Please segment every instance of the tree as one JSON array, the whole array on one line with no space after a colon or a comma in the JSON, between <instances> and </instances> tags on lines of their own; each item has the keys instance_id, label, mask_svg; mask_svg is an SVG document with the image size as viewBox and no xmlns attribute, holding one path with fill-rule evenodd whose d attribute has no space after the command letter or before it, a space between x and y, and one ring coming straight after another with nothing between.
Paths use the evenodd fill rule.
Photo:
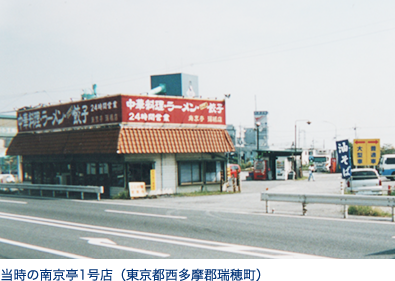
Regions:
<instances>
[{"instance_id":1,"label":"tree","mask_svg":"<svg viewBox=\"0 0 395 281\"><path fill-rule=\"evenodd\" d=\"M388 154L395 154L395 149L393 145L389 144L384 144L381 148L381 155Z\"/></svg>"}]
</instances>

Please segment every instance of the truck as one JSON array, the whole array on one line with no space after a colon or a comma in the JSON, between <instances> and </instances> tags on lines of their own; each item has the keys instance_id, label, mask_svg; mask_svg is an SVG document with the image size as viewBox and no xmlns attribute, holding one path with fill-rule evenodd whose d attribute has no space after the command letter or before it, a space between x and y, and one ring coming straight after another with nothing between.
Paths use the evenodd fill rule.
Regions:
<instances>
[{"instance_id":1,"label":"truck","mask_svg":"<svg viewBox=\"0 0 395 281\"><path fill-rule=\"evenodd\" d=\"M313 157L311 157L312 161L314 164L317 172L330 172L331 170L331 164L332 152L333 151L329 150L319 149L321 150L317 150L313 151Z\"/></svg>"},{"instance_id":2,"label":"truck","mask_svg":"<svg viewBox=\"0 0 395 281\"><path fill-rule=\"evenodd\" d=\"M253 178L255 180L266 180L267 178L267 162L266 160L258 159L254 161Z\"/></svg>"}]
</instances>

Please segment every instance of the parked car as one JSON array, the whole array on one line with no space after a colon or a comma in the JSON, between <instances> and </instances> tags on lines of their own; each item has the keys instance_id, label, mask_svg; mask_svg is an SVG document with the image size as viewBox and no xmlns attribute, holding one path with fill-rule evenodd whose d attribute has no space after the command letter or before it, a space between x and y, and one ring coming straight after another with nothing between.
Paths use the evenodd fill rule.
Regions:
<instances>
[{"instance_id":1,"label":"parked car","mask_svg":"<svg viewBox=\"0 0 395 281\"><path fill-rule=\"evenodd\" d=\"M382 155L381 160L380 158L378 169L380 174L393 181L395 180L395 154L388 154L386 155Z\"/></svg>"},{"instance_id":2,"label":"parked car","mask_svg":"<svg viewBox=\"0 0 395 281\"><path fill-rule=\"evenodd\" d=\"M383 193L382 183L380 177L378 173L375 169L367 168L359 168L351 170L351 177L347 181L347 191L359 195L382 195Z\"/></svg>"},{"instance_id":3,"label":"parked car","mask_svg":"<svg viewBox=\"0 0 395 281\"><path fill-rule=\"evenodd\" d=\"M239 165L237 164L229 164L230 171L231 175L232 176L230 177L237 178L239 174L241 171L241 169Z\"/></svg>"}]
</instances>

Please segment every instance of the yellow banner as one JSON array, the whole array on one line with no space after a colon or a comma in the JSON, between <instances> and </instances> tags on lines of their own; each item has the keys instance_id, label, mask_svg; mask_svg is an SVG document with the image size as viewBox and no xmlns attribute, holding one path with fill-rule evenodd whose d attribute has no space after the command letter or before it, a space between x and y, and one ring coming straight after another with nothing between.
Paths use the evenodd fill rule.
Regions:
<instances>
[{"instance_id":1,"label":"yellow banner","mask_svg":"<svg viewBox=\"0 0 395 281\"><path fill-rule=\"evenodd\" d=\"M150 171L151 187L151 191L155 191L156 189L156 178L155 169L151 169Z\"/></svg>"},{"instance_id":2,"label":"yellow banner","mask_svg":"<svg viewBox=\"0 0 395 281\"><path fill-rule=\"evenodd\" d=\"M355 139L353 143L354 144L353 149L353 164L356 166L377 166L380 158L380 139Z\"/></svg>"}]
</instances>

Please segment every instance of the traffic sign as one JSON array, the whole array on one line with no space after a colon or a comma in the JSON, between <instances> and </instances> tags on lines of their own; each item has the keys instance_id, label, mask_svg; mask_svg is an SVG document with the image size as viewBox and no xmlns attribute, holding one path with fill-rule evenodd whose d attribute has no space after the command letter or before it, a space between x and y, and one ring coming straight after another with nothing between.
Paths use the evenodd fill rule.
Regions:
<instances>
[{"instance_id":1,"label":"traffic sign","mask_svg":"<svg viewBox=\"0 0 395 281\"><path fill-rule=\"evenodd\" d=\"M353 152L353 162L355 166L377 166L380 158L380 139L355 139L354 141Z\"/></svg>"}]
</instances>

